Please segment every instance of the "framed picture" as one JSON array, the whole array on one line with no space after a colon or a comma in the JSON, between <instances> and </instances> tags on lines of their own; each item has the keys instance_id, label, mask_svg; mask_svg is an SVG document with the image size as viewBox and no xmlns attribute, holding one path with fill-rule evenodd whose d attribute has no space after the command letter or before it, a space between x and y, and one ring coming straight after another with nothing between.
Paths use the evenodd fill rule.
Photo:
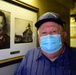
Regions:
<instances>
[{"instance_id":1,"label":"framed picture","mask_svg":"<svg viewBox=\"0 0 76 75\"><path fill-rule=\"evenodd\" d=\"M4 48L4 45L2 49L1 47L0 50L0 64L3 64L1 65L0 66L2 66L12 63L10 62L14 63L20 61L26 53L27 51L31 49L36 47L37 45L37 35L36 30L37 30L34 25L37 20L38 13L39 9L26 3L22 2L18 0L2 0L4 1L0 1L0 12L3 12L5 14L7 26L5 30L4 28L4 32L9 36L9 39L6 41L10 42L5 44L7 44L7 46L8 47ZM2 47L1 45L2 45L0 41L0 45ZM1 14L0 16L2 16Z\"/></svg>"},{"instance_id":2,"label":"framed picture","mask_svg":"<svg viewBox=\"0 0 76 75\"><path fill-rule=\"evenodd\" d=\"M70 27L70 46L76 48L76 22L75 21L70 23L71 24Z\"/></svg>"}]
</instances>

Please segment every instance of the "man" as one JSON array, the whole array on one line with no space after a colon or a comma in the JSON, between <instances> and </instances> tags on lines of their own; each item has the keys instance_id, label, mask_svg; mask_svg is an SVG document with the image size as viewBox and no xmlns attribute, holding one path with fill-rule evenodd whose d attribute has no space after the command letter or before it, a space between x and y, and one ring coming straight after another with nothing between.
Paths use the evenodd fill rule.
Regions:
<instances>
[{"instance_id":1,"label":"man","mask_svg":"<svg viewBox=\"0 0 76 75\"><path fill-rule=\"evenodd\" d=\"M0 12L0 49L2 50L3 49L10 48L10 38L8 34L7 36L6 30L6 26L7 26L5 14L1 11Z\"/></svg>"},{"instance_id":2,"label":"man","mask_svg":"<svg viewBox=\"0 0 76 75\"><path fill-rule=\"evenodd\" d=\"M26 56L25 56L20 64L20 65L17 70L15 74L16 75L76 75L76 49L70 47L65 44L65 41L67 34L64 30L63 26L64 24L64 22L63 22L58 14L53 12L48 12L44 14L38 19L38 20L35 25L37 27L39 36L38 38L39 38L40 47L38 48L33 49L27 52Z\"/></svg>"}]
</instances>

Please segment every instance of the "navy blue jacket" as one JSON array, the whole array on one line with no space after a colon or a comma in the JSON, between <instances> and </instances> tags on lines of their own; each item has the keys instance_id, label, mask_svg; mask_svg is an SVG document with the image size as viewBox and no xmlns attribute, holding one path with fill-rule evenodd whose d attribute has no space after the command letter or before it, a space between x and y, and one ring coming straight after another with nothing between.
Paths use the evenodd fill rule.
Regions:
<instances>
[{"instance_id":1,"label":"navy blue jacket","mask_svg":"<svg viewBox=\"0 0 76 75\"><path fill-rule=\"evenodd\" d=\"M76 75L76 49L66 46L64 53L59 56L54 62L52 62L47 58L43 55L40 48L36 48L28 51L26 55L25 57L24 55L24 57L18 68L15 73L15 75Z\"/></svg>"}]
</instances>

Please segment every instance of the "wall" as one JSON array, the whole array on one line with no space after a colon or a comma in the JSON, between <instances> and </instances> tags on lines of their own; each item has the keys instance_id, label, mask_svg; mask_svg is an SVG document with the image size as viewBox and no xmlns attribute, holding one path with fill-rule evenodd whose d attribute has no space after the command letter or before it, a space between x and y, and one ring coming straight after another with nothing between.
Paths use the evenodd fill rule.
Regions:
<instances>
[{"instance_id":1,"label":"wall","mask_svg":"<svg viewBox=\"0 0 76 75\"><path fill-rule=\"evenodd\" d=\"M28 0L25 2L36 7L40 9L39 10L38 17L44 13L48 11L51 11L59 13L63 19L66 23L65 29L68 33L67 40L68 45L70 41L69 42L70 37L69 39L70 33L69 34L70 28L69 20L70 18L69 15L70 17L69 9L64 6L63 6L57 2L55 1L57 0L46 0L48 1L40 0ZM17 64L14 64L0 68L0 75L14 75L14 73L19 63L15 63Z\"/></svg>"},{"instance_id":2,"label":"wall","mask_svg":"<svg viewBox=\"0 0 76 75\"><path fill-rule=\"evenodd\" d=\"M39 13L38 13L38 17L41 16L44 13L49 11L56 12L56 13L59 13L64 22L65 21L66 22L66 25L64 26L67 33L68 33L66 41L68 43L68 45L70 45L70 10L69 10L71 6L71 5L68 6L66 7L66 2L65 5L62 3L61 2L59 3L59 1L58 0L48 0L44 2L44 0L27 0L25 1L25 0L20 0L29 4L36 7L39 8ZM71 1L70 4L72 4L72 1L70 0ZM61 0L65 2L64 0ZM60 4L61 3L61 4ZM69 3L68 3L69 4ZM63 5L62 4L63 4Z\"/></svg>"},{"instance_id":3,"label":"wall","mask_svg":"<svg viewBox=\"0 0 76 75\"><path fill-rule=\"evenodd\" d=\"M14 71L15 72L17 67L19 64L20 63L15 63L17 64L14 64L0 68L0 75L14 75Z\"/></svg>"},{"instance_id":4,"label":"wall","mask_svg":"<svg viewBox=\"0 0 76 75\"><path fill-rule=\"evenodd\" d=\"M71 23L70 24L70 45L71 47L75 47L76 49L76 21L75 17L71 17L71 19L73 19Z\"/></svg>"}]
</instances>

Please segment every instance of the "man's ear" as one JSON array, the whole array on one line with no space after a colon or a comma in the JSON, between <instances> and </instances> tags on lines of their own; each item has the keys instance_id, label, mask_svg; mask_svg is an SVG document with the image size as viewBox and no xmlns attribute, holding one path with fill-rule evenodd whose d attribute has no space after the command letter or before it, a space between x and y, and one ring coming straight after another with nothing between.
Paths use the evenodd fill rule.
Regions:
<instances>
[{"instance_id":1,"label":"man's ear","mask_svg":"<svg viewBox=\"0 0 76 75\"><path fill-rule=\"evenodd\" d=\"M62 38L62 41L65 42L67 35L68 34L64 31L61 38Z\"/></svg>"},{"instance_id":2,"label":"man's ear","mask_svg":"<svg viewBox=\"0 0 76 75\"><path fill-rule=\"evenodd\" d=\"M37 44L38 48L40 44L40 39L38 35L37 42L38 40Z\"/></svg>"},{"instance_id":3,"label":"man's ear","mask_svg":"<svg viewBox=\"0 0 76 75\"><path fill-rule=\"evenodd\" d=\"M67 36L67 35L66 31L64 31L63 33L65 40Z\"/></svg>"},{"instance_id":4,"label":"man's ear","mask_svg":"<svg viewBox=\"0 0 76 75\"><path fill-rule=\"evenodd\" d=\"M39 41L39 37L38 35L37 41Z\"/></svg>"}]
</instances>

